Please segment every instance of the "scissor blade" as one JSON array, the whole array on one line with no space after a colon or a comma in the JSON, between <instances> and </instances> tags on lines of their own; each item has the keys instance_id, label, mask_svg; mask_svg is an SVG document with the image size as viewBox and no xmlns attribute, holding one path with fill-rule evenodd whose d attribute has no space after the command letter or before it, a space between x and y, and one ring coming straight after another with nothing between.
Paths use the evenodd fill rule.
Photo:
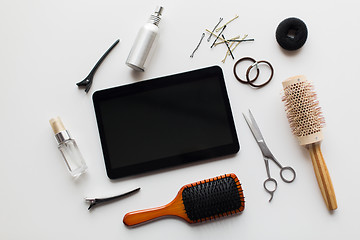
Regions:
<instances>
[{"instance_id":1,"label":"scissor blade","mask_svg":"<svg viewBox=\"0 0 360 240\"><path fill-rule=\"evenodd\" d=\"M247 117L243 114L247 123L248 123L249 127L261 150L264 157L271 159L275 159L271 152L267 146L262 135L258 126L250 110L249 109L250 119L250 120L246 118Z\"/></svg>"},{"instance_id":2,"label":"scissor blade","mask_svg":"<svg viewBox=\"0 0 360 240\"><path fill-rule=\"evenodd\" d=\"M253 134L254 134L253 131L252 126L250 121L246 116L244 113L242 113L244 118L246 121L246 122L250 129Z\"/></svg>"},{"instance_id":3,"label":"scissor blade","mask_svg":"<svg viewBox=\"0 0 360 240\"><path fill-rule=\"evenodd\" d=\"M246 117L244 113L243 114L244 117L247 123L255 138L257 142L264 142L264 139L256 122L250 110L249 111L250 120Z\"/></svg>"}]
</instances>

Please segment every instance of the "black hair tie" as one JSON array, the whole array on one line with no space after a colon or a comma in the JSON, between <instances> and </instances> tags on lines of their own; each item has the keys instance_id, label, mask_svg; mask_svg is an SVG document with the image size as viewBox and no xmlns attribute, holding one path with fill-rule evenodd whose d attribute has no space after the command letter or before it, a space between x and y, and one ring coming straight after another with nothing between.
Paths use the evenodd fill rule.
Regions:
<instances>
[{"instance_id":1,"label":"black hair tie","mask_svg":"<svg viewBox=\"0 0 360 240\"><path fill-rule=\"evenodd\" d=\"M236 79L240 82L244 84L248 84L247 83L255 81L258 77L259 75L259 70L257 67L257 72L256 76L252 79L250 80L248 76L247 79L248 80L244 80L240 78L237 74L237 73L236 69L238 64L239 64L243 61L250 61L254 63L256 63L256 60L250 57L245 57L240 59L234 64L233 71L234 75Z\"/></svg>"},{"instance_id":2,"label":"black hair tie","mask_svg":"<svg viewBox=\"0 0 360 240\"><path fill-rule=\"evenodd\" d=\"M247 69L246 74L247 83L251 85L251 86L256 88L260 88L266 85L272 80L274 72L274 70L272 66L268 61L262 60L261 61L257 61ZM249 74L252 69L252 68L256 67L257 71L259 71L258 66L260 64L267 64L269 67L271 71L271 73L269 79L265 82L261 84L257 85L252 82L249 77Z\"/></svg>"},{"instance_id":3,"label":"black hair tie","mask_svg":"<svg viewBox=\"0 0 360 240\"><path fill-rule=\"evenodd\" d=\"M300 48L304 45L307 39L308 33L307 27L303 21L297 18L291 17L293 18L288 18L282 21L278 26L276 30L276 39L280 46L285 49L290 51L299 49Z\"/></svg>"}]
</instances>

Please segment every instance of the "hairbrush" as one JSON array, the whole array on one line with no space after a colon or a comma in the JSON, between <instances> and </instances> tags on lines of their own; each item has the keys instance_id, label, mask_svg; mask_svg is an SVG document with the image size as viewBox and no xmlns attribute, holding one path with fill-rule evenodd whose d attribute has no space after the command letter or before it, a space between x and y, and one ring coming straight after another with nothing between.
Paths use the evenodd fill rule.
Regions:
<instances>
[{"instance_id":1,"label":"hairbrush","mask_svg":"<svg viewBox=\"0 0 360 240\"><path fill-rule=\"evenodd\" d=\"M323 139L322 129L325 123L313 85L307 81L306 77L302 75L289 78L283 82L284 93L283 100L285 103L285 108L292 132L297 137L299 144L306 147L310 153L315 173L322 195L329 210L334 210L337 208L337 204L335 194L330 176L321 151L320 146L321 142Z\"/></svg>"},{"instance_id":2,"label":"hairbrush","mask_svg":"<svg viewBox=\"0 0 360 240\"><path fill-rule=\"evenodd\" d=\"M245 205L242 187L236 175L232 173L186 185L181 188L174 200L166 205L160 207L136 211L128 213L125 215L123 220L124 224L130 226L145 222L156 218L169 215L176 216L184 219L190 223L195 223L214 219L225 216L231 215L243 211Z\"/></svg>"}]
</instances>

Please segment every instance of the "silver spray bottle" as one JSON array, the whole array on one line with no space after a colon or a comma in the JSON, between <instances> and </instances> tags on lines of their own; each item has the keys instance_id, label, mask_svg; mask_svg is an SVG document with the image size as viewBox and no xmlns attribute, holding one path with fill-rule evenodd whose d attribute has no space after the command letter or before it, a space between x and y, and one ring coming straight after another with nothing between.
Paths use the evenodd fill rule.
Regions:
<instances>
[{"instance_id":1,"label":"silver spray bottle","mask_svg":"<svg viewBox=\"0 0 360 240\"><path fill-rule=\"evenodd\" d=\"M147 60L149 60L150 53L154 47L158 34L159 30L158 25L161 19L162 12L164 7L158 6L155 10L155 12L151 15L149 20L139 31L133 46L127 59L126 64L130 67L137 71L144 71L147 64Z\"/></svg>"}]
</instances>

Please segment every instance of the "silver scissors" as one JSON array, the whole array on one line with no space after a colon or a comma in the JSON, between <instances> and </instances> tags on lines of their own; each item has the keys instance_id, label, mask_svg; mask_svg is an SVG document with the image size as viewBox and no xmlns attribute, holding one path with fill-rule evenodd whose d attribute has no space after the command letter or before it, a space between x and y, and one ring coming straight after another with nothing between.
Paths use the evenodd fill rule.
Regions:
<instances>
[{"instance_id":1,"label":"silver scissors","mask_svg":"<svg viewBox=\"0 0 360 240\"><path fill-rule=\"evenodd\" d=\"M263 185L265 189L271 196L269 200L269 202L272 200L274 192L276 191L277 187L277 181L273 178L271 177L270 173L269 164L269 160L273 161L280 169L280 176L283 181L287 183L291 183L295 180L296 176L295 170L291 167L288 166L284 167L278 162L269 149L266 144L258 126L250 110L249 109L249 113L250 119L249 119L243 114L244 117L249 127L259 146L262 152L266 168L268 178L264 181ZM285 171L289 171L291 173L290 177L285 177L284 174Z\"/></svg>"}]
</instances>

